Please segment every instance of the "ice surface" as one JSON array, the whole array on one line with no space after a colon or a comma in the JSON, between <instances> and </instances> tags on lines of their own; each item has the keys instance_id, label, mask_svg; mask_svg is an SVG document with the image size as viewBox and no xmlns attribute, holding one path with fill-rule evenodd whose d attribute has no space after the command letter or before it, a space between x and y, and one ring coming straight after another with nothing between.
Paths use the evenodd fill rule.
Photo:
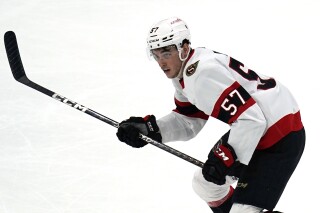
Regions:
<instances>
[{"instance_id":1,"label":"ice surface","mask_svg":"<svg viewBox=\"0 0 320 213\"><path fill-rule=\"evenodd\" d=\"M71 0L60 1L54 0L2 1L0 3L0 35L11 29L16 32L24 66L31 79L58 93L84 105L115 120L119 121L133 115L155 114L158 118L165 115L173 108L173 87L154 62L148 61L145 50L145 40L149 27L158 20L172 16L178 16L186 21L191 29L193 47L203 46L232 55L258 72L273 76L289 87L300 104L302 117L307 131L307 145L303 158L276 208L285 212L315 212L318 198L308 195L320 189L309 175L317 176L319 142L316 134L319 117L317 104L319 84L314 76L318 71L319 32L318 27L320 3L316 1L220 1L214 0L197 2L189 0L164 1L144 0L133 1ZM191 185L192 176L197 167L150 145L142 149L133 149L119 142L115 135L115 128L52 99L15 81L11 74L2 41L0 48L0 213L103 213L180 212L189 213L210 211L206 205L193 191ZM169 143L169 145L204 162L211 146L229 127L212 119L198 137L188 142Z\"/></svg>"}]
</instances>

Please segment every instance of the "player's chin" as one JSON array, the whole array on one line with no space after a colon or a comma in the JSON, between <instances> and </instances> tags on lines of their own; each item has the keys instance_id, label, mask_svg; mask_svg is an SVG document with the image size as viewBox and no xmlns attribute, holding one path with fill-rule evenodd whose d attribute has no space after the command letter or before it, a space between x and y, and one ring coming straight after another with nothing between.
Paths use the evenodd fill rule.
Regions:
<instances>
[{"instance_id":1,"label":"player's chin","mask_svg":"<svg viewBox=\"0 0 320 213\"><path fill-rule=\"evenodd\" d=\"M170 70L165 70L167 71L163 71L165 75L169 78L170 78L171 74Z\"/></svg>"},{"instance_id":2,"label":"player's chin","mask_svg":"<svg viewBox=\"0 0 320 213\"><path fill-rule=\"evenodd\" d=\"M174 73L173 70L168 70L163 72L166 74L167 78L171 79L176 77L175 71Z\"/></svg>"}]
</instances>

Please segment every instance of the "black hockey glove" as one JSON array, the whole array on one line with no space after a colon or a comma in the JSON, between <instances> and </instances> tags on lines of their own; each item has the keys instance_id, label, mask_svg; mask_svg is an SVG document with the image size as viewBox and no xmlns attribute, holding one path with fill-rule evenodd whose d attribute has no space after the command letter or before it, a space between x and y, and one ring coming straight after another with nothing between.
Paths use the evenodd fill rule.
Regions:
<instances>
[{"instance_id":1,"label":"black hockey glove","mask_svg":"<svg viewBox=\"0 0 320 213\"><path fill-rule=\"evenodd\" d=\"M130 117L129 119L122 121L119 125L119 126L118 130L116 134L119 140L131 146L136 148L140 148L146 145L147 143L139 137L139 133L141 133L146 136L150 137L152 139L157 141L158 142L162 142L162 138L160 132L159 133L159 128L156 122L156 119L154 115L149 115L143 118L141 117Z\"/></svg>"},{"instance_id":2,"label":"black hockey glove","mask_svg":"<svg viewBox=\"0 0 320 213\"><path fill-rule=\"evenodd\" d=\"M237 157L232 147L227 143L223 141L223 136L218 143L216 143L212 150L210 152L208 156L208 158L203 167L202 172L202 173L204 177L207 181L212 182L216 184L221 185L225 184L226 180L226 175L228 175L230 170L237 164L235 164Z\"/></svg>"}]
</instances>

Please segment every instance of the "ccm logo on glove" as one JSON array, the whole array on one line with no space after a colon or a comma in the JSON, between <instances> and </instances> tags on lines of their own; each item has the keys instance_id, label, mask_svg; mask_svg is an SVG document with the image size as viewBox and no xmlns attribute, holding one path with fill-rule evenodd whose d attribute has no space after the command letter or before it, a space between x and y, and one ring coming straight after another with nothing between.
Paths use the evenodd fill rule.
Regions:
<instances>
[{"instance_id":1,"label":"ccm logo on glove","mask_svg":"<svg viewBox=\"0 0 320 213\"><path fill-rule=\"evenodd\" d=\"M230 145L226 142L222 143L224 144L218 142L214 147L209 153L208 158L203 167L202 172L203 176L207 181L212 182L216 184L221 185L225 184L226 180L225 176L226 177L231 169L234 167L237 157L231 145Z\"/></svg>"},{"instance_id":2,"label":"ccm logo on glove","mask_svg":"<svg viewBox=\"0 0 320 213\"><path fill-rule=\"evenodd\" d=\"M234 164L234 159L232 154L230 150L226 147L222 145L221 145L215 150L214 151L214 155L218 158L223 161L224 164L228 167L229 167Z\"/></svg>"}]
</instances>

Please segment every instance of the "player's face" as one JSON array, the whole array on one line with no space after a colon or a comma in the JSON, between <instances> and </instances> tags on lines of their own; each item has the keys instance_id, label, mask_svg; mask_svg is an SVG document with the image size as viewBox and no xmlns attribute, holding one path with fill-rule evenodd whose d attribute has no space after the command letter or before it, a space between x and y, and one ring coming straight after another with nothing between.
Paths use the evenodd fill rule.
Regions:
<instances>
[{"instance_id":1,"label":"player's face","mask_svg":"<svg viewBox=\"0 0 320 213\"><path fill-rule=\"evenodd\" d=\"M171 79L177 77L180 71L182 64L182 62L179 57L179 53L176 47L174 46L169 46L167 47L161 48L153 50L152 49L152 54L154 58L158 63L160 67L166 75L167 77Z\"/></svg>"}]
</instances>

